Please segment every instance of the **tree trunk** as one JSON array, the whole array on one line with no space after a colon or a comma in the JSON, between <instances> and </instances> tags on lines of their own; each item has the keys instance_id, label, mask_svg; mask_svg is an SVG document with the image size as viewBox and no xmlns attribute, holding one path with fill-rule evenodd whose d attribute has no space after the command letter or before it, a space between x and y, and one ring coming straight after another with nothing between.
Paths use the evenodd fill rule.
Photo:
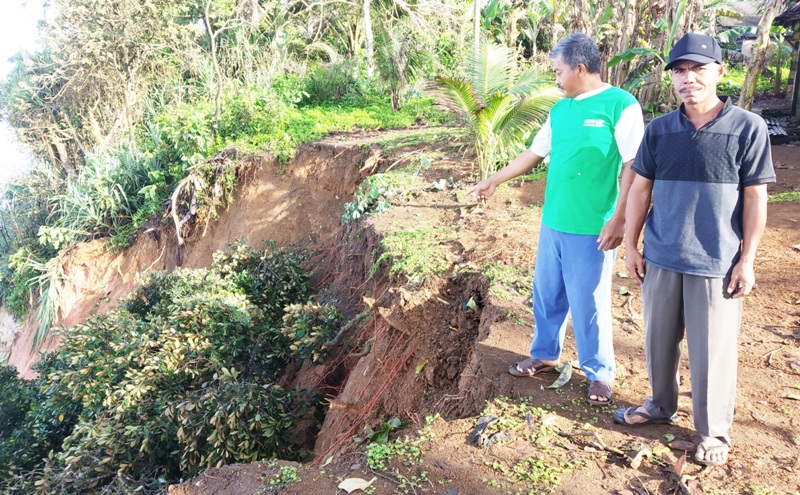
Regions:
<instances>
[{"instance_id":1,"label":"tree trunk","mask_svg":"<svg viewBox=\"0 0 800 495\"><path fill-rule=\"evenodd\" d=\"M214 32L210 14L210 10L211 0L207 0L204 12L204 21L209 38L210 44L211 54L215 75L215 90L214 99L215 109L211 124L211 135L212 143L216 143L218 123L219 122L222 78L221 69L219 65L217 43L216 37L218 32Z\"/></svg>"},{"instance_id":2,"label":"tree trunk","mask_svg":"<svg viewBox=\"0 0 800 495\"><path fill-rule=\"evenodd\" d=\"M480 46L480 25L481 15L480 0L473 0L473 52L476 57L479 52Z\"/></svg>"},{"instance_id":3,"label":"tree trunk","mask_svg":"<svg viewBox=\"0 0 800 495\"><path fill-rule=\"evenodd\" d=\"M365 37L365 47L367 55L367 75L369 79L373 79L374 69L374 36L371 23L371 0L363 0L362 6L363 14L363 21Z\"/></svg>"},{"instance_id":4,"label":"tree trunk","mask_svg":"<svg viewBox=\"0 0 800 495\"><path fill-rule=\"evenodd\" d=\"M767 0L764 11L759 22L758 31L758 37L754 47L754 52L750 66L749 66L738 104L742 108L750 110L754 99L758 77L765 62L768 48L770 43L770 30L777 8L780 4L782 0Z\"/></svg>"}]
</instances>

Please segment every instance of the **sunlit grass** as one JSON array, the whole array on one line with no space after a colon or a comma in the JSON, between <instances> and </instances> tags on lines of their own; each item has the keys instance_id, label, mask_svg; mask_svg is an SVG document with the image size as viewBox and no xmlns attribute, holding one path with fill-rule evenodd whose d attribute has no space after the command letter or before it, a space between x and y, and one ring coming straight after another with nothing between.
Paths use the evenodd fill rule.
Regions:
<instances>
[{"instance_id":1,"label":"sunlit grass","mask_svg":"<svg viewBox=\"0 0 800 495\"><path fill-rule=\"evenodd\" d=\"M770 203L791 202L800 201L800 192L796 191L787 192L772 194L769 195L768 202Z\"/></svg>"}]
</instances>

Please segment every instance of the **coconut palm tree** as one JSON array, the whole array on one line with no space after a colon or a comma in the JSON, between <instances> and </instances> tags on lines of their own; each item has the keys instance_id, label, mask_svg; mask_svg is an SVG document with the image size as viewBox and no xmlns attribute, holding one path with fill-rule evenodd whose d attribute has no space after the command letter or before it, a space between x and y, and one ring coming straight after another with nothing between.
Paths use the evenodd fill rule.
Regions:
<instances>
[{"instance_id":1,"label":"coconut palm tree","mask_svg":"<svg viewBox=\"0 0 800 495\"><path fill-rule=\"evenodd\" d=\"M469 56L467 74L465 78L440 76L430 83L429 90L443 105L459 114L464 118L468 132L476 153L481 180L497 169L499 159L544 122L551 107L560 97L557 89L543 72L535 69L529 69L515 77L517 70L516 58L508 47L482 39L478 52Z\"/></svg>"}]
</instances>

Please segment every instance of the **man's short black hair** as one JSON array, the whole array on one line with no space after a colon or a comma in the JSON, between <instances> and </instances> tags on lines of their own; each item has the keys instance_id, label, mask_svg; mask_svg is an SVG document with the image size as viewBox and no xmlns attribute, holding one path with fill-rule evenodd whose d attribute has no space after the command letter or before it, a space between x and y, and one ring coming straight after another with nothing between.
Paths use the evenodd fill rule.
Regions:
<instances>
[{"instance_id":1,"label":"man's short black hair","mask_svg":"<svg viewBox=\"0 0 800 495\"><path fill-rule=\"evenodd\" d=\"M575 69L579 64L583 64L590 73L600 73L600 57L598 48L594 41L587 35L583 33L573 33L565 38L554 47L549 55L551 59L561 58L571 69Z\"/></svg>"}]
</instances>

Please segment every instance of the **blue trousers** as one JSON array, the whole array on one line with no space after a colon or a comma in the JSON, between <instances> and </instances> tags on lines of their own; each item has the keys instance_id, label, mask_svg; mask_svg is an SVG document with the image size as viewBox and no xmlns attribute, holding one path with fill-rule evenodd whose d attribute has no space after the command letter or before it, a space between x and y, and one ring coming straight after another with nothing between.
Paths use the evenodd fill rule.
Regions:
<instances>
[{"instance_id":1,"label":"blue trousers","mask_svg":"<svg viewBox=\"0 0 800 495\"><path fill-rule=\"evenodd\" d=\"M611 282L616 251L598 251L597 235L581 235L558 232L542 224L540 231L533 283L533 308L535 327L530 352L531 358L545 360L559 360L562 351L566 332L567 314L571 312L574 333L580 366L591 381L613 381L615 376L611 308Z\"/></svg>"}]
</instances>

